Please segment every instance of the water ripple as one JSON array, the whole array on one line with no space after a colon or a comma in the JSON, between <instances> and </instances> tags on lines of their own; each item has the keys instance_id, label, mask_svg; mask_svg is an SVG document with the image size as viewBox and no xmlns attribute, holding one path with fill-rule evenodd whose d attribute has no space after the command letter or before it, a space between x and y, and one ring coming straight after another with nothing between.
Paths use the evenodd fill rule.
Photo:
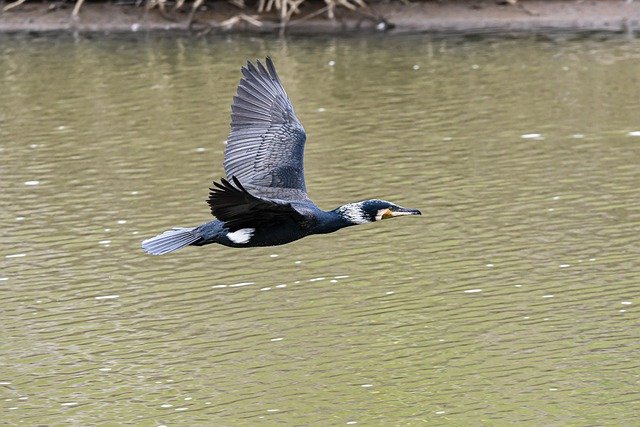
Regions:
<instances>
[{"instance_id":1,"label":"water ripple","mask_svg":"<svg viewBox=\"0 0 640 427\"><path fill-rule=\"evenodd\" d=\"M187 39L158 36L132 38L113 36L100 41L52 36L45 39L9 38L0 44L0 150L2 154L0 286L3 295L0 386L5 396L1 410L5 423L177 425L248 424L470 425L475 423L527 425L589 425L604 419L621 426L636 423L637 373L638 228L637 119L639 44L634 40L471 40L431 36L302 40L242 38ZM170 226L197 224L210 218L204 200L211 180L219 177L229 109L240 62L272 53L308 135L306 171L310 194L324 209L368 197L385 198L422 210L425 215L342 230L329 236L314 236L284 247L238 250L220 247L190 248L168 257L145 257L138 242Z\"/></svg>"}]
</instances>

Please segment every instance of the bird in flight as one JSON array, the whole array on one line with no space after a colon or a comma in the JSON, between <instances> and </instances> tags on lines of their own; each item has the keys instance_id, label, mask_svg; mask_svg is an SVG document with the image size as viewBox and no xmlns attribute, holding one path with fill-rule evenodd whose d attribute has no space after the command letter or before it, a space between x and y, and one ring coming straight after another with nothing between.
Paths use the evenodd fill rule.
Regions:
<instances>
[{"instance_id":1,"label":"bird in flight","mask_svg":"<svg viewBox=\"0 0 640 427\"><path fill-rule=\"evenodd\" d=\"M331 233L346 227L407 215L422 215L419 210L405 208L384 200L374 199L345 204L331 211L323 211L308 197L304 178L303 159L306 134L281 83L271 58L267 57L265 66L258 60L255 65L249 61L241 70L243 75L232 103L231 128L224 154L224 167L227 178L213 183L207 202L212 213L217 219L196 227L174 228L142 242L143 251L155 255L166 254L190 245L199 246L215 243L231 247L250 247L282 245L310 235Z\"/></svg>"}]
</instances>

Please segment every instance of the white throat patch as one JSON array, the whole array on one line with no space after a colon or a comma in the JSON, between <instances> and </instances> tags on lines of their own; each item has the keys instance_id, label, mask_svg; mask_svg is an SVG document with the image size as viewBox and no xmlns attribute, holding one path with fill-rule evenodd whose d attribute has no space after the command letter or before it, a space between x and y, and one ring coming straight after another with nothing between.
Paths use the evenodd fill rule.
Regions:
<instances>
[{"instance_id":1,"label":"white throat patch","mask_svg":"<svg viewBox=\"0 0 640 427\"><path fill-rule=\"evenodd\" d=\"M338 212L345 218L349 221L355 224L363 224L373 222L369 219L368 219L365 213L362 209L363 202L357 202L344 205L338 208Z\"/></svg>"},{"instance_id":2,"label":"white throat patch","mask_svg":"<svg viewBox=\"0 0 640 427\"><path fill-rule=\"evenodd\" d=\"M251 238L255 232L255 228L243 228L245 229L240 229L234 232L227 233L227 237L234 243L239 244L243 244L248 243Z\"/></svg>"}]
</instances>

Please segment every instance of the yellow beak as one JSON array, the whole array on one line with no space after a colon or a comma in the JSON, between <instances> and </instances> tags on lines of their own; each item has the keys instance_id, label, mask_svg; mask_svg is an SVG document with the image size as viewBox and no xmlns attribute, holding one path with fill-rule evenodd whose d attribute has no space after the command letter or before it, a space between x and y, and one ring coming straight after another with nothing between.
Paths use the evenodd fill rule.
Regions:
<instances>
[{"instance_id":1,"label":"yellow beak","mask_svg":"<svg viewBox=\"0 0 640 427\"><path fill-rule=\"evenodd\" d=\"M382 213L381 217L382 219L386 219L391 218L395 216L393 211L389 210L391 209L387 209Z\"/></svg>"}]
</instances>

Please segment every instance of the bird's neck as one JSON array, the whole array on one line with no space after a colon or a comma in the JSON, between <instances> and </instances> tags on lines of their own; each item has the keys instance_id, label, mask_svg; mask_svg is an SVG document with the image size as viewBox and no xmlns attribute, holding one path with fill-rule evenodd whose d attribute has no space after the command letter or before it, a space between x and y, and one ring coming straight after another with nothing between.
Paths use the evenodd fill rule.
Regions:
<instances>
[{"instance_id":1,"label":"bird's neck","mask_svg":"<svg viewBox=\"0 0 640 427\"><path fill-rule=\"evenodd\" d=\"M338 216L345 222L349 225L346 226L364 224L371 222L371 220L363 208L363 202L356 202L354 203L349 203L341 206L335 209L331 212Z\"/></svg>"},{"instance_id":2,"label":"bird's neck","mask_svg":"<svg viewBox=\"0 0 640 427\"><path fill-rule=\"evenodd\" d=\"M323 219L319 221L320 226L315 231L316 234L330 233L345 227L367 223L372 221L367 220L360 208L360 203L351 203L339 207L333 210L324 212L322 214Z\"/></svg>"}]
</instances>

